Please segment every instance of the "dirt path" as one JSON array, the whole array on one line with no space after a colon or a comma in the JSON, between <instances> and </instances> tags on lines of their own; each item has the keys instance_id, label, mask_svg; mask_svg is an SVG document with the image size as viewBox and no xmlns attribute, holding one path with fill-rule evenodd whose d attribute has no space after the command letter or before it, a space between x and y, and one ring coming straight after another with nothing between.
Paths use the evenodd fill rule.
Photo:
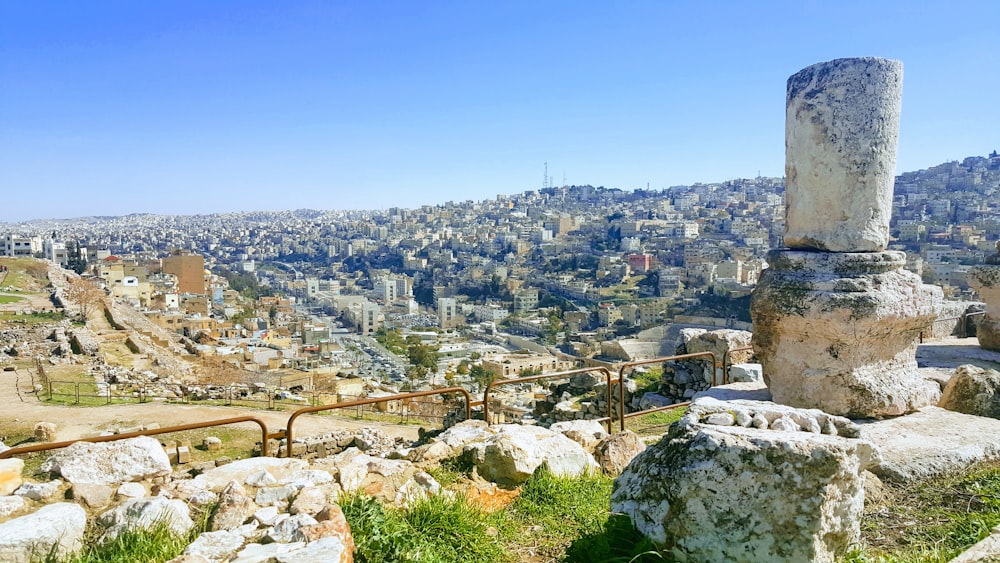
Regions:
<instances>
[{"instance_id":1,"label":"dirt path","mask_svg":"<svg viewBox=\"0 0 1000 563\"><path fill-rule=\"evenodd\" d=\"M133 426L157 423L162 427L248 415L264 420L270 433L286 427L291 412L280 412L239 407L231 407L154 403L132 404L117 404L93 407L66 406L41 403L30 391L30 374L23 370L16 372L0 371L0 419L30 423L49 422L57 424L57 440L70 440L92 435L101 430L121 426ZM419 427L412 425L399 425L370 421L357 421L342 417L303 415L295 421L295 435L299 437L320 434L340 429L357 429L365 427L376 427L389 435L416 440ZM258 428L255 423L240 423L239 427Z\"/></svg>"}]
</instances>

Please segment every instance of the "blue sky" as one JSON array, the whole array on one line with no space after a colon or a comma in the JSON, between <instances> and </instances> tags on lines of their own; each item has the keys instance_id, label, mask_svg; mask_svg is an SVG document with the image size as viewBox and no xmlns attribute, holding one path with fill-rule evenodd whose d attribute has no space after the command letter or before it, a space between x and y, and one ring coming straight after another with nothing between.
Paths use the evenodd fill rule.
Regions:
<instances>
[{"instance_id":1,"label":"blue sky","mask_svg":"<svg viewBox=\"0 0 1000 563\"><path fill-rule=\"evenodd\" d=\"M503 1L298 2L214 1L0 1L0 222L127 213L200 214L240 210L369 209L483 199L542 187L544 162L553 181L630 189L783 174L785 79L807 65L834 58L870 55L901 59L905 67L898 172L1000 149L1000 34L994 2L841 2Z\"/></svg>"}]
</instances>

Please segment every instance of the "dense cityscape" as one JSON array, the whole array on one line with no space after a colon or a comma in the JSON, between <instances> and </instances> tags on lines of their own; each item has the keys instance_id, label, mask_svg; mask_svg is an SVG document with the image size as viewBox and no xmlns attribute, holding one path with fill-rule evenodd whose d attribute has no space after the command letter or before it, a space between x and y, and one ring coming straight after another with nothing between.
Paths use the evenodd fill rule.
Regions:
<instances>
[{"instance_id":1,"label":"dense cityscape","mask_svg":"<svg viewBox=\"0 0 1000 563\"><path fill-rule=\"evenodd\" d=\"M782 178L755 178L637 191L588 186L552 186L494 199L372 211L287 211L178 216L148 214L38 221L1 225L3 255L43 257L98 279L118 301L129 303L159 325L197 341L202 353L227 358L254 372L296 371L363 376L398 388L459 381L476 387L489 377L506 377L575 365L581 361L610 362L655 356L665 324L749 329L749 294L765 264L767 250L780 247L784 225L784 187ZM945 288L946 297L971 298L966 271L993 253L1000 234L1000 209L994 196L1000 187L1000 157L995 151L987 157L971 157L896 177L890 248L907 251L909 269Z\"/></svg>"}]
</instances>

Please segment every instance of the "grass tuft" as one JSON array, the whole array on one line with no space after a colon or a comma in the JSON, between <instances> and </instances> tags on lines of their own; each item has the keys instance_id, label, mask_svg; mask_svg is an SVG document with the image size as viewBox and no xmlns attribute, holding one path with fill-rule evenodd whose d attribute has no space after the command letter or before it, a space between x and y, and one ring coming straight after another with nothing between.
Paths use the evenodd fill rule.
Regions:
<instances>
[{"instance_id":1,"label":"grass tuft","mask_svg":"<svg viewBox=\"0 0 1000 563\"><path fill-rule=\"evenodd\" d=\"M441 495L416 502L408 508L400 510L385 507L375 499L360 493L343 495L340 504L351 527L356 546L355 561L362 563L391 562L470 563L503 561L504 551L499 541L487 534L490 524L489 517L479 510L471 506L460 495L453 498Z\"/></svg>"}]
</instances>

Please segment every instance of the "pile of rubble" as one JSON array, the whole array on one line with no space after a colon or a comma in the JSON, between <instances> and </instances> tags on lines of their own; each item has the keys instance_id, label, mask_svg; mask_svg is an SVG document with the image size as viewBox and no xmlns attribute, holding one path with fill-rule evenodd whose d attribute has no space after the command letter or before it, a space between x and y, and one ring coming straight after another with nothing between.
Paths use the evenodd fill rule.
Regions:
<instances>
[{"instance_id":1,"label":"pile of rubble","mask_svg":"<svg viewBox=\"0 0 1000 563\"><path fill-rule=\"evenodd\" d=\"M342 492L364 491L386 504L403 507L425 496L462 494L442 487L427 471L443 460L461 458L476 467L470 489L522 484L543 462L557 475L577 475L602 468L610 472L620 470L644 445L630 433L609 436L591 422L565 423L558 431L537 427L513 425L488 426L482 421L466 421L415 444L401 443L373 429L339 433L308 440L302 444L337 442L339 453L306 459L258 457L228 462L171 467L178 447L145 436L108 443L77 443L53 455L41 468L50 478L36 483L22 477L24 463L18 459L0 459L0 560L27 563L38 549L64 559L82 548L87 524L102 531L96 541L108 541L127 529L148 528L163 522L181 534L193 529L195 520L209 516L208 530L187 547L180 561L351 561L354 546L350 530L336 500Z\"/></svg>"}]
</instances>

